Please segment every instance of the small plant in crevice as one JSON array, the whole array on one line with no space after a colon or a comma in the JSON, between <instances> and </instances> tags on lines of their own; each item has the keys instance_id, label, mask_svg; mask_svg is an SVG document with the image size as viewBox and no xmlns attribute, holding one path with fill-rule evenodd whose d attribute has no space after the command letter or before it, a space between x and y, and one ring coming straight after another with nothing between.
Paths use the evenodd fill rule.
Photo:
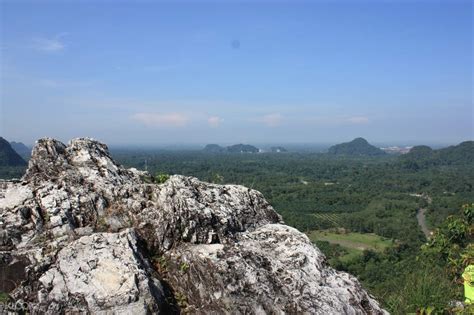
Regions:
<instances>
[{"instance_id":1,"label":"small plant in crevice","mask_svg":"<svg viewBox=\"0 0 474 315\"><path fill-rule=\"evenodd\" d=\"M170 175L168 174L157 173L154 177L154 182L158 184L162 184L166 182L170 177Z\"/></svg>"},{"instance_id":2,"label":"small plant in crevice","mask_svg":"<svg viewBox=\"0 0 474 315\"><path fill-rule=\"evenodd\" d=\"M50 222L50 214L46 211L44 211L43 218L44 222Z\"/></svg>"},{"instance_id":3,"label":"small plant in crevice","mask_svg":"<svg viewBox=\"0 0 474 315\"><path fill-rule=\"evenodd\" d=\"M141 181L147 184L151 184L155 181L154 180L153 176L140 176Z\"/></svg>"},{"instance_id":4,"label":"small plant in crevice","mask_svg":"<svg viewBox=\"0 0 474 315\"><path fill-rule=\"evenodd\" d=\"M186 297L182 292L176 292L175 294L175 298L176 302L181 309L186 309L188 306L189 305Z\"/></svg>"},{"instance_id":5,"label":"small plant in crevice","mask_svg":"<svg viewBox=\"0 0 474 315\"><path fill-rule=\"evenodd\" d=\"M182 273L186 273L189 269L190 265L186 262L182 262L179 267L179 269Z\"/></svg>"},{"instance_id":6,"label":"small plant in crevice","mask_svg":"<svg viewBox=\"0 0 474 315\"><path fill-rule=\"evenodd\" d=\"M166 257L164 256L158 256L160 257L155 257L151 260L153 260L153 264L155 268L158 272L162 276L168 272L168 261Z\"/></svg>"},{"instance_id":7,"label":"small plant in crevice","mask_svg":"<svg viewBox=\"0 0 474 315\"><path fill-rule=\"evenodd\" d=\"M0 303L7 303L9 299L9 295L5 292L1 292L0 290Z\"/></svg>"},{"instance_id":8,"label":"small plant in crevice","mask_svg":"<svg viewBox=\"0 0 474 315\"><path fill-rule=\"evenodd\" d=\"M102 216L98 218L96 222L96 229L99 231L103 231L103 232L107 231L108 227L108 225L104 216Z\"/></svg>"},{"instance_id":9,"label":"small plant in crevice","mask_svg":"<svg viewBox=\"0 0 474 315\"><path fill-rule=\"evenodd\" d=\"M35 237L33 241L36 244L41 244L46 242L51 239L51 234L48 232L43 232Z\"/></svg>"}]
</instances>

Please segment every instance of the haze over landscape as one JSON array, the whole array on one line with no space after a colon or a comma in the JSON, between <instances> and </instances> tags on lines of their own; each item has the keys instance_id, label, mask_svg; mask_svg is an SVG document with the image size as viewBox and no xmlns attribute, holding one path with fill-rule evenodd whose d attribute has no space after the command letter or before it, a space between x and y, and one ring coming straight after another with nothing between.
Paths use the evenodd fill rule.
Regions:
<instances>
[{"instance_id":1,"label":"haze over landscape","mask_svg":"<svg viewBox=\"0 0 474 315\"><path fill-rule=\"evenodd\" d=\"M474 314L474 175L473 50L472 0L219 1L125 1L91 0L3 1L0 9L0 314L339 314Z\"/></svg>"},{"instance_id":2,"label":"haze over landscape","mask_svg":"<svg viewBox=\"0 0 474 315\"><path fill-rule=\"evenodd\" d=\"M473 138L472 68L472 1L374 2L370 1L300 2L231 2L224 5L213 2L184 3L158 2L83 2L49 1L43 2L1 1L1 77L0 134L7 139L31 144L40 137L49 136L66 141L73 137L90 136L113 145L152 145L180 143L337 143L361 136L375 143L456 144Z\"/></svg>"}]
</instances>

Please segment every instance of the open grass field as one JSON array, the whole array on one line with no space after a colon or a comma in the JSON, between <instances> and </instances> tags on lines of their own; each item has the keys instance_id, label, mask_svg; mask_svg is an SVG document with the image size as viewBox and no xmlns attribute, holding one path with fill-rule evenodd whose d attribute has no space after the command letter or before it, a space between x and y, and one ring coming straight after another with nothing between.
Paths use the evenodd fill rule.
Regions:
<instances>
[{"instance_id":1,"label":"open grass field","mask_svg":"<svg viewBox=\"0 0 474 315\"><path fill-rule=\"evenodd\" d=\"M349 252L340 259L346 261L361 254L365 250L382 251L393 244L392 240L370 233L367 234L351 232L345 233L339 233L327 230L316 230L308 233L308 236L312 242L319 241L326 241L333 244L337 244L345 248Z\"/></svg>"}]
</instances>

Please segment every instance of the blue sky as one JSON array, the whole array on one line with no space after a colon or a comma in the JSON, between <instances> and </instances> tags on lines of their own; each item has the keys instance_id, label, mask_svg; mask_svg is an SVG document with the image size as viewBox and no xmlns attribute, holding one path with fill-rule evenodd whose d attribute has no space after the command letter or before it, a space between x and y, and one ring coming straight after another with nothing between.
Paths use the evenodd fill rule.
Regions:
<instances>
[{"instance_id":1,"label":"blue sky","mask_svg":"<svg viewBox=\"0 0 474 315\"><path fill-rule=\"evenodd\" d=\"M362 136L373 142L452 143L473 139L473 112L472 1L445 1L260 1L194 2L110 1L1 1L1 83L0 134L8 139L32 143L39 137L50 136L66 141L72 137L89 136L113 144L228 143L339 142Z\"/></svg>"}]
</instances>

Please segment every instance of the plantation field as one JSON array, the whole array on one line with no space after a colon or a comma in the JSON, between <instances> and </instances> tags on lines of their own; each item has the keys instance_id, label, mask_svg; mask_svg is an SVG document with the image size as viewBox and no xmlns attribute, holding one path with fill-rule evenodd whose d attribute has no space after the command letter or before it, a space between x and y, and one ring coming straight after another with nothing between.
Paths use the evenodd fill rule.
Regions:
<instances>
[{"instance_id":1,"label":"plantation field","mask_svg":"<svg viewBox=\"0 0 474 315\"><path fill-rule=\"evenodd\" d=\"M342 226L341 221L341 214L337 213L331 213L326 212L322 213L316 213L312 214L316 219L318 221L322 223L320 224L326 224L326 226L335 227L340 227Z\"/></svg>"}]
</instances>

